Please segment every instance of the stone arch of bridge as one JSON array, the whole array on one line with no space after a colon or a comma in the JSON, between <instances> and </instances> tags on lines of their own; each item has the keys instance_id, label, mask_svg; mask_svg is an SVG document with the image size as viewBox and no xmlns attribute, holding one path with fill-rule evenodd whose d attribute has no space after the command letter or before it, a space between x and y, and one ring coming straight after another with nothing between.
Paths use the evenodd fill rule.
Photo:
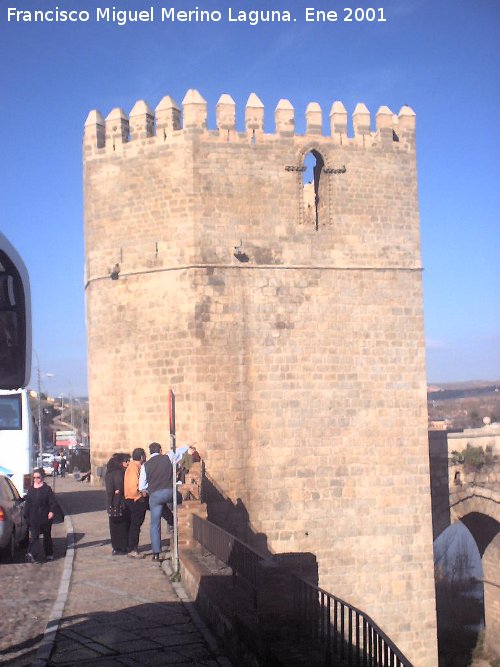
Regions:
<instances>
[{"instance_id":1,"label":"stone arch of bridge","mask_svg":"<svg viewBox=\"0 0 500 667\"><path fill-rule=\"evenodd\" d=\"M479 552L482 558L488 546L500 530L500 499L494 493L479 487L468 486L465 490L450 495L450 522L453 523L459 520L467 527L475 539Z\"/></svg>"},{"instance_id":2,"label":"stone arch of bridge","mask_svg":"<svg viewBox=\"0 0 500 667\"><path fill-rule=\"evenodd\" d=\"M482 562L483 572L485 629L485 642L490 652L500 658L500 573L499 569L500 557L500 499L499 494L480 487L468 486L465 490L450 494L450 520L451 524L461 521L468 529L476 542Z\"/></svg>"}]
</instances>

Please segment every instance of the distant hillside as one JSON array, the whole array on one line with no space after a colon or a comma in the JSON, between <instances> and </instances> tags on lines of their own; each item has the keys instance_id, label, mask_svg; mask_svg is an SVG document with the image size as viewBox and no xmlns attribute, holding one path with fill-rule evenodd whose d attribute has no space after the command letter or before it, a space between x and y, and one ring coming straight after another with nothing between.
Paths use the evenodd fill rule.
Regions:
<instances>
[{"instance_id":1,"label":"distant hillside","mask_svg":"<svg viewBox=\"0 0 500 667\"><path fill-rule=\"evenodd\" d=\"M500 380L473 380L469 381L454 382L442 383L430 383L427 388L429 392L444 390L454 390L469 389L489 387L493 386L500 387Z\"/></svg>"},{"instance_id":2,"label":"distant hillside","mask_svg":"<svg viewBox=\"0 0 500 667\"><path fill-rule=\"evenodd\" d=\"M459 429L483 426L483 417L488 417L493 422L500 420L500 382L484 381L465 382L434 384L428 387L428 409L429 421L445 420L450 428Z\"/></svg>"},{"instance_id":3,"label":"distant hillside","mask_svg":"<svg viewBox=\"0 0 500 667\"><path fill-rule=\"evenodd\" d=\"M472 381L470 382L436 384L429 386L427 391L429 399L434 399L445 400L453 398L461 398L481 396L500 392L500 382L492 382Z\"/></svg>"}]
</instances>

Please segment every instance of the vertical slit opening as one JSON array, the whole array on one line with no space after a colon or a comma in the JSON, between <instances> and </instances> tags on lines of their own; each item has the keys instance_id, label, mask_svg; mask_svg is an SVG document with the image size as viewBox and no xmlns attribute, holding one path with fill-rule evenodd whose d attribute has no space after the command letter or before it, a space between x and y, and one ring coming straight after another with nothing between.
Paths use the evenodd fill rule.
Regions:
<instances>
[{"instance_id":1,"label":"vertical slit opening","mask_svg":"<svg viewBox=\"0 0 500 667\"><path fill-rule=\"evenodd\" d=\"M304 164L305 170L303 173L303 191L305 218L306 225L309 222L317 231L319 228L321 203L320 199L320 182L322 171L324 167L324 161L320 153L316 150L312 150L304 157Z\"/></svg>"}]
</instances>

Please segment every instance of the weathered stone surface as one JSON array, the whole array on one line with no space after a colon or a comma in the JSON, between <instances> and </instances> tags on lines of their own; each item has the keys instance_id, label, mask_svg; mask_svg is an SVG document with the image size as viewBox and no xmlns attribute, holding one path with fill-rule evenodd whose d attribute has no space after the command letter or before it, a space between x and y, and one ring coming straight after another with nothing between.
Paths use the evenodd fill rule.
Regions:
<instances>
[{"instance_id":1,"label":"weathered stone surface","mask_svg":"<svg viewBox=\"0 0 500 667\"><path fill-rule=\"evenodd\" d=\"M318 107L308 107L314 134L294 134L294 106L283 100L276 109L276 134L263 133L264 109L251 97L244 132L206 129L207 104L195 90L183 100L184 126L173 133L161 132L144 142L133 140L90 150L86 140L85 167L86 290L93 467L103 465L112 452L146 445L152 440L168 443L167 389L176 392L178 443L196 441L215 487L208 515L217 504L225 521L275 552L313 552L318 560L320 585L369 613L415 665L433 667L437 664L429 479L421 270L413 112L405 108L393 122L398 141L390 141L389 115L384 115L382 132L371 132L369 111L357 106L356 137L348 137L346 109L338 102L331 110L332 137L320 135ZM312 151L323 164L312 190L303 194L304 157ZM119 279L110 281L110 271L119 263Z\"/></svg>"}]
</instances>

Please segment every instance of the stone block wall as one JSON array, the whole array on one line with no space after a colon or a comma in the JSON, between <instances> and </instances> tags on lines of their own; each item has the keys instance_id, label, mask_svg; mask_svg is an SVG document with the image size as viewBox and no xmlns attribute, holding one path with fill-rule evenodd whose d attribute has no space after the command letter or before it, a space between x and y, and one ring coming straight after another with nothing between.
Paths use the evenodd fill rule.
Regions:
<instances>
[{"instance_id":1,"label":"stone block wall","mask_svg":"<svg viewBox=\"0 0 500 667\"><path fill-rule=\"evenodd\" d=\"M498 567L500 560L500 532L492 541L487 548L482 558L484 583L484 602L486 613L485 641L486 647L490 654L496 659L500 659L500 579Z\"/></svg>"},{"instance_id":2,"label":"stone block wall","mask_svg":"<svg viewBox=\"0 0 500 667\"><path fill-rule=\"evenodd\" d=\"M431 667L437 663L427 431L426 392L415 148L415 115L405 106L397 117L386 107L380 107L373 132L367 107L358 104L353 115L354 137L347 136L347 112L339 101L331 107L329 136L323 136L320 105L307 106L305 135L294 134L294 107L283 99L275 110L275 133L264 132L264 105L252 94L247 102L244 132L235 129L235 104L229 96L222 96L216 111L217 130L206 129L207 105L196 91L188 91L181 110L170 97L162 100L154 115L144 103L138 103L129 115L115 109L104 121L97 111L88 116L84 140L86 275L90 410L93 466L103 464L113 451L168 439L167 389L176 392L178 443L195 442L222 494L240 508L254 534L264 536L269 552L311 552L318 558L320 586L366 611L417 665ZM310 152L316 157L315 214L310 216L311 197L303 189L304 159Z\"/></svg>"},{"instance_id":3,"label":"stone block wall","mask_svg":"<svg viewBox=\"0 0 500 667\"><path fill-rule=\"evenodd\" d=\"M429 445L430 467L432 510L433 534L433 539L436 539L442 531L446 529L450 524L450 489L454 489L457 484L453 474L450 479L450 472L448 454L447 431L434 430L429 432Z\"/></svg>"}]
</instances>

